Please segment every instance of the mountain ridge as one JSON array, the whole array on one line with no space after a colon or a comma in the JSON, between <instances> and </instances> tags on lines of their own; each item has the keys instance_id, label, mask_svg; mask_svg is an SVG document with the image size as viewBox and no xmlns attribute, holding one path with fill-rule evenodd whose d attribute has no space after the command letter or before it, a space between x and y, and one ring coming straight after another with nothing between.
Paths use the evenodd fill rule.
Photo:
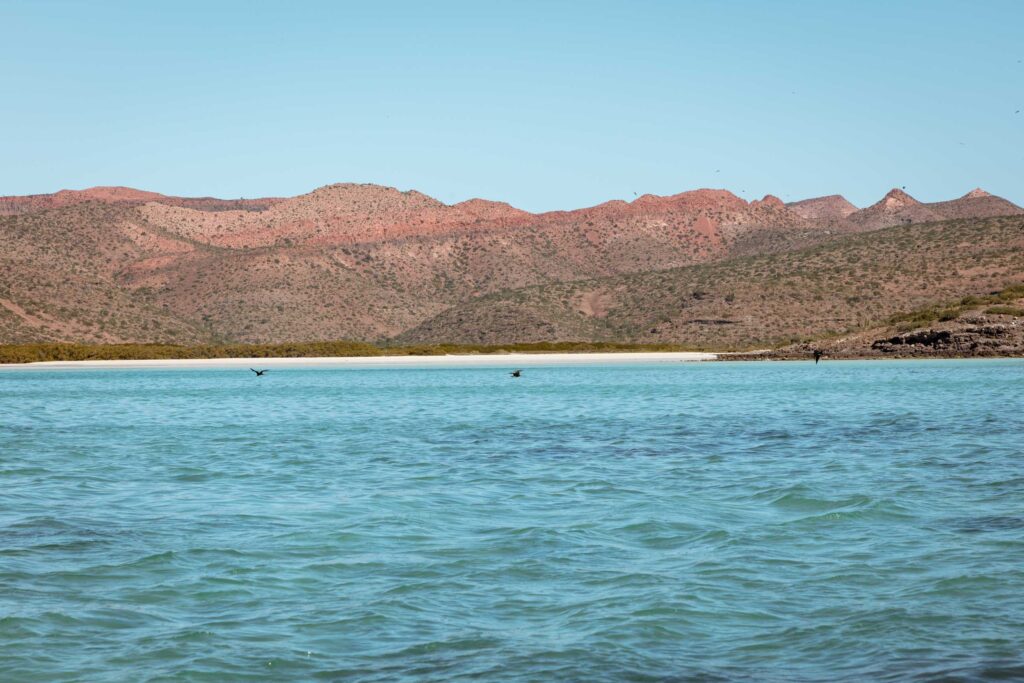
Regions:
<instances>
[{"instance_id":1,"label":"mountain ridge","mask_svg":"<svg viewBox=\"0 0 1024 683\"><path fill-rule=\"evenodd\" d=\"M892 192L875 205L849 213L839 195L786 204L773 195L749 202L724 189L703 188L665 196L647 194L566 211L531 213L501 202L475 198L449 205L420 192L370 184L335 183L296 197L229 200L175 197L122 187L103 187L43 195L0 198L0 297L0 342L73 341L238 341L255 343L340 338L376 340L398 336L447 311L501 291L679 268L749 256L798 251L851 234L927 220L1021 214L1024 210L1003 199L974 191L948 202L924 205L905 194ZM608 309L610 298L595 294L582 305L598 314Z\"/></svg>"},{"instance_id":2,"label":"mountain ridge","mask_svg":"<svg viewBox=\"0 0 1024 683\"><path fill-rule=\"evenodd\" d=\"M877 203L860 209L839 194L808 198L785 203L773 194L748 201L725 189L701 188L668 195L642 194L631 200L613 199L593 205L575 208L533 212L518 208L506 202L476 197L448 204L413 189L403 191L387 185L343 182L325 185L292 197L271 197L224 199L209 196L197 197L174 196L125 186L96 186L79 190L63 189L52 193L0 196L0 215L14 215L92 201L130 205L156 203L208 211L239 209L251 211L265 211L278 204L315 204L314 199L338 193L346 194L361 190L398 195L420 201L436 208L455 209L462 208L473 213L500 214L506 217L553 216L607 210L672 205L696 209L756 207L766 205L787 208L804 218L846 217L879 206L894 211L912 206L939 207L962 201L981 199L998 200L1003 208L1013 211L1024 211L1021 207L978 187L957 198L928 203L918 201L900 188L892 188Z\"/></svg>"}]
</instances>

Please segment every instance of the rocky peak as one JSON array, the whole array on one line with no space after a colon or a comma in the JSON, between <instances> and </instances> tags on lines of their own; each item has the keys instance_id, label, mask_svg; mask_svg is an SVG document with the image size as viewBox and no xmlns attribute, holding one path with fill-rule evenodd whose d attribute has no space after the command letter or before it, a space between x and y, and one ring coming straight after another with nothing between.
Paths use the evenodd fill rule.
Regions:
<instances>
[{"instance_id":1,"label":"rocky peak","mask_svg":"<svg viewBox=\"0 0 1024 683\"><path fill-rule=\"evenodd\" d=\"M785 206L802 217L813 219L835 219L844 218L859 209L840 195L829 195L821 197L811 198L790 203Z\"/></svg>"},{"instance_id":2,"label":"rocky peak","mask_svg":"<svg viewBox=\"0 0 1024 683\"><path fill-rule=\"evenodd\" d=\"M902 190L898 188L894 188L886 194L881 203L887 208L896 209L919 204L918 201Z\"/></svg>"},{"instance_id":3,"label":"rocky peak","mask_svg":"<svg viewBox=\"0 0 1024 683\"><path fill-rule=\"evenodd\" d=\"M449 208L457 212L465 212L482 219L489 220L528 217L529 213L514 207L507 203L488 200L477 198L473 198L453 205Z\"/></svg>"},{"instance_id":4,"label":"rocky peak","mask_svg":"<svg viewBox=\"0 0 1024 683\"><path fill-rule=\"evenodd\" d=\"M968 199L990 197L993 195L980 188L975 188L963 196L962 199Z\"/></svg>"},{"instance_id":5,"label":"rocky peak","mask_svg":"<svg viewBox=\"0 0 1024 683\"><path fill-rule=\"evenodd\" d=\"M676 205L693 209L726 210L730 209L739 210L747 206L747 202L727 190L706 188L679 193L663 198Z\"/></svg>"},{"instance_id":6,"label":"rocky peak","mask_svg":"<svg viewBox=\"0 0 1024 683\"><path fill-rule=\"evenodd\" d=\"M761 200L755 200L751 202L751 207L769 207L782 208L785 206L781 199L776 196L767 193Z\"/></svg>"},{"instance_id":7,"label":"rocky peak","mask_svg":"<svg viewBox=\"0 0 1024 683\"><path fill-rule=\"evenodd\" d=\"M372 184L338 183L319 188L309 193L289 199L274 207L274 211L281 215L288 214L295 216L306 213L311 217L318 217L342 214L372 214L379 217L399 213L420 210L446 208L441 202L428 196L413 190L402 192L395 188Z\"/></svg>"}]
</instances>

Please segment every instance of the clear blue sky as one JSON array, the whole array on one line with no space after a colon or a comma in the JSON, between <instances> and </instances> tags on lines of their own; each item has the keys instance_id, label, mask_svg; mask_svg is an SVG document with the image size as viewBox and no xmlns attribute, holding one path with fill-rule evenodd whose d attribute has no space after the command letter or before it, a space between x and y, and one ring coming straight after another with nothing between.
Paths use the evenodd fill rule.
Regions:
<instances>
[{"instance_id":1,"label":"clear blue sky","mask_svg":"<svg viewBox=\"0 0 1024 683\"><path fill-rule=\"evenodd\" d=\"M78 2L0 0L0 196L115 183L172 194L232 197L298 194L335 181L372 182L420 190L449 203L480 195L532 210L577 207L646 192L665 194L701 187L726 187L749 199L770 192L789 200L838 192L864 206L899 184L925 202L958 196L978 185L1024 205L1024 110L1024 48L1024 1L833 1L463 2Z\"/></svg>"}]
</instances>

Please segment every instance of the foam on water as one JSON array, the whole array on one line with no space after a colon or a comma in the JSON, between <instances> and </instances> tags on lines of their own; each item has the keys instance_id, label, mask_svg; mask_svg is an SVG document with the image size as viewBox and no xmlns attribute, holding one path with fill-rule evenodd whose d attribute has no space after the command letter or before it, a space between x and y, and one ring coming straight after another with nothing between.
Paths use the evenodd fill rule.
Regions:
<instances>
[{"instance_id":1,"label":"foam on water","mask_svg":"<svg viewBox=\"0 0 1024 683\"><path fill-rule=\"evenodd\" d=\"M530 368L519 381L499 369L279 369L257 380L247 370L9 371L0 372L0 681L489 679L508 680L855 680L1008 679L1024 677L1024 367L1021 361L724 364Z\"/></svg>"}]
</instances>

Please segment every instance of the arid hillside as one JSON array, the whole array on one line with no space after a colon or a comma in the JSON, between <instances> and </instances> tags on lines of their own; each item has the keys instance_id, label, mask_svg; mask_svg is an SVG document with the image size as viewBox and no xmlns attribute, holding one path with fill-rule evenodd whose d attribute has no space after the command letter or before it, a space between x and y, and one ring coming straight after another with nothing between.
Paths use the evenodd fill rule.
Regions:
<instances>
[{"instance_id":1,"label":"arid hillside","mask_svg":"<svg viewBox=\"0 0 1024 683\"><path fill-rule=\"evenodd\" d=\"M873 230L898 225L950 219L983 218L997 216L1024 214L1024 209L1002 198L994 196L978 188L957 199L932 203L921 203L901 189L894 188L878 202L866 208L858 209L839 194L793 202L786 205L790 210L805 218L847 231Z\"/></svg>"},{"instance_id":2,"label":"arid hillside","mask_svg":"<svg viewBox=\"0 0 1024 683\"><path fill-rule=\"evenodd\" d=\"M791 344L776 348L741 354L732 354L722 358L737 360L809 360L817 352L826 359L849 358L915 358L1024 356L1024 284L1017 284L986 295L970 295L929 305L919 309L896 314L876 326Z\"/></svg>"},{"instance_id":3,"label":"arid hillside","mask_svg":"<svg viewBox=\"0 0 1024 683\"><path fill-rule=\"evenodd\" d=\"M643 195L630 202L616 200L584 209L534 214L497 202L478 199L447 205L421 193L371 185L337 184L293 198L240 199L182 198L118 187L0 199L0 342L273 342L342 339L377 341L395 337L472 341L477 338L588 339L635 338L639 331L605 325L615 298L604 291L581 292L579 302L566 304L583 312L579 324L553 328L546 307L517 309L516 324L459 324L456 317L482 310L510 291L555 292L600 279L659 278L662 271L800 252L858 233L925 220L1022 213L1013 203L977 191L952 202L923 205L895 190L876 206L857 211L840 198L831 197L785 205L773 195L750 203L724 190L698 190L667 196ZM635 305L654 313L669 293L638 286Z\"/></svg>"},{"instance_id":4,"label":"arid hillside","mask_svg":"<svg viewBox=\"0 0 1024 683\"><path fill-rule=\"evenodd\" d=\"M63 190L50 194L0 197L0 215L13 215L36 212L90 202L119 205L137 205L149 202L192 208L208 211L235 210L262 211L283 200L276 198L242 199L227 200L208 197L175 197L124 187L96 187L83 190Z\"/></svg>"},{"instance_id":5,"label":"arid hillside","mask_svg":"<svg viewBox=\"0 0 1024 683\"><path fill-rule=\"evenodd\" d=\"M788 209L809 220L841 221L857 211L857 207L840 195L829 195L829 196L807 199L787 204Z\"/></svg>"},{"instance_id":6,"label":"arid hillside","mask_svg":"<svg viewBox=\"0 0 1024 683\"><path fill-rule=\"evenodd\" d=\"M827 243L795 251L738 258L668 270L500 292L448 310L401 336L402 342L440 342L459 339L471 344L570 339L581 339L676 343L711 349L774 346L806 338L870 327L894 314L950 297L986 294L1010 284L1024 282L1024 216L958 220L903 226L843 236Z\"/></svg>"}]
</instances>

